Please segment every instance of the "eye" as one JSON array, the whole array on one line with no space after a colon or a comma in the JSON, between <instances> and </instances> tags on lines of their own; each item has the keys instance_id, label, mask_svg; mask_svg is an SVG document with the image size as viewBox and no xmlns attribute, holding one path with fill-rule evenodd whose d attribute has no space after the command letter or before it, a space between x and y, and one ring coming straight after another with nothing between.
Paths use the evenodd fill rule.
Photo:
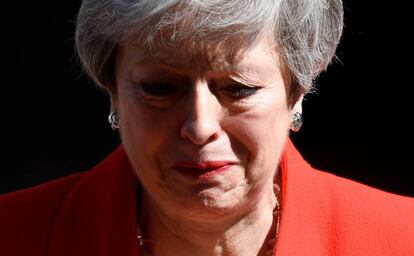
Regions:
<instances>
[{"instance_id":1,"label":"eye","mask_svg":"<svg viewBox=\"0 0 414 256\"><path fill-rule=\"evenodd\" d=\"M261 87L255 86L248 86L240 84L229 84L227 85L223 85L220 89L221 93L222 92L228 97L234 100L240 100L246 98L255 94Z\"/></svg>"},{"instance_id":2,"label":"eye","mask_svg":"<svg viewBox=\"0 0 414 256\"><path fill-rule=\"evenodd\" d=\"M182 86L171 83L160 81L150 81L152 82L145 81L141 81L140 83L140 87L143 93L148 96L159 97L165 97L174 95L180 92L183 88Z\"/></svg>"}]
</instances>

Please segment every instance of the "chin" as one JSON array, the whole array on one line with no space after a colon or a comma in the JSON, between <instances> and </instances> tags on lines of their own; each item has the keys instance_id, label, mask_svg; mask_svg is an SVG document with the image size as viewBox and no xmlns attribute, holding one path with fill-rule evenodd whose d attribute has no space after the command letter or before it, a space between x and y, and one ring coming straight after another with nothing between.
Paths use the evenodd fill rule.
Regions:
<instances>
[{"instance_id":1,"label":"chin","mask_svg":"<svg viewBox=\"0 0 414 256\"><path fill-rule=\"evenodd\" d=\"M187 215L190 218L202 218L206 219L211 218L216 218L220 216L232 215L236 212L234 208L239 208L243 201L243 196L241 191L237 191L233 190L224 192L220 189L216 188L211 188L199 192L191 198L184 199L177 202L178 206L174 207L175 209L180 208L183 214Z\"/></svg>"}]
</instances>

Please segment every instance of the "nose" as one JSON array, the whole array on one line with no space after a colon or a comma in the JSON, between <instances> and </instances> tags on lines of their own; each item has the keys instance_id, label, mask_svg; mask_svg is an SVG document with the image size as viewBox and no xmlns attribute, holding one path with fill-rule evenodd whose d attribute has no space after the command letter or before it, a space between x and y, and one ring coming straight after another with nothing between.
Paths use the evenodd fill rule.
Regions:
<instances>
[{"instance_id":1,"label":"nose","mask_svg":"<svg viewBox=\"0 0 414 256\"><path fill-rule=\"evenodd\" d=\"M208 86L208 84L204 82L199 82L194 85L188 100L185 103L184 110L183 108L184 121L181 126L180 132L182 137L183 138L197 145L203 145L215 140L219 137L221 131L220 120L220 104L217 99Z\"/></svg>"}]
</instances>

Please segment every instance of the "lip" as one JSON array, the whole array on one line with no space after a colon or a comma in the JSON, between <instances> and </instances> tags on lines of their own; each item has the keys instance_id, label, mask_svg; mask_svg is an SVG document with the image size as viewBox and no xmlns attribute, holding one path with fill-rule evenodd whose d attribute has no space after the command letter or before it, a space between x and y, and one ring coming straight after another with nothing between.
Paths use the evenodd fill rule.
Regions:
<instances>
[{"instance_id":1,"label":"lip","mask_svg":"<svg viewBox=\"0 0 414 256\"><path fill-rule=\"evenodd\" d=\"M222 173L230 170L232 165L236 164L231 161L212 161L198 162L186 161L182 161L174 164L172 168L184 176L196 178L201 179L208 179L214 176L218 175Z\"/></svg>"}]
</instances>

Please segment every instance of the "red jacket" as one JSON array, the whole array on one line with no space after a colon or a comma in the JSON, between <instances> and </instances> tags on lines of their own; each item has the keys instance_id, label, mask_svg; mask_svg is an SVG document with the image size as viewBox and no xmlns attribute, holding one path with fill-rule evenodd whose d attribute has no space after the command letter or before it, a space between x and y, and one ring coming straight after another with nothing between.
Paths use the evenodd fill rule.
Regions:
<instances>
[{"instance_id":1,"label":"red jacket","mask_svg":"<svg viewBox=\"0 0 414 256\"><path fill-rule=\"evenodd\" d=\"M0 196L0 256L91 256L95 255L104 256L114 255L131 256L139 255L136 236L136 209L135 205L136 179L122 147L119 148L91 171L74 175L32 188ZM276 256L323 256L327 255L354 256L363 255L414 256L414 199L388 193L314 169L304 161L290 141L281 162L283 200L281 221Z\"/></svg>"}]
</instances>

